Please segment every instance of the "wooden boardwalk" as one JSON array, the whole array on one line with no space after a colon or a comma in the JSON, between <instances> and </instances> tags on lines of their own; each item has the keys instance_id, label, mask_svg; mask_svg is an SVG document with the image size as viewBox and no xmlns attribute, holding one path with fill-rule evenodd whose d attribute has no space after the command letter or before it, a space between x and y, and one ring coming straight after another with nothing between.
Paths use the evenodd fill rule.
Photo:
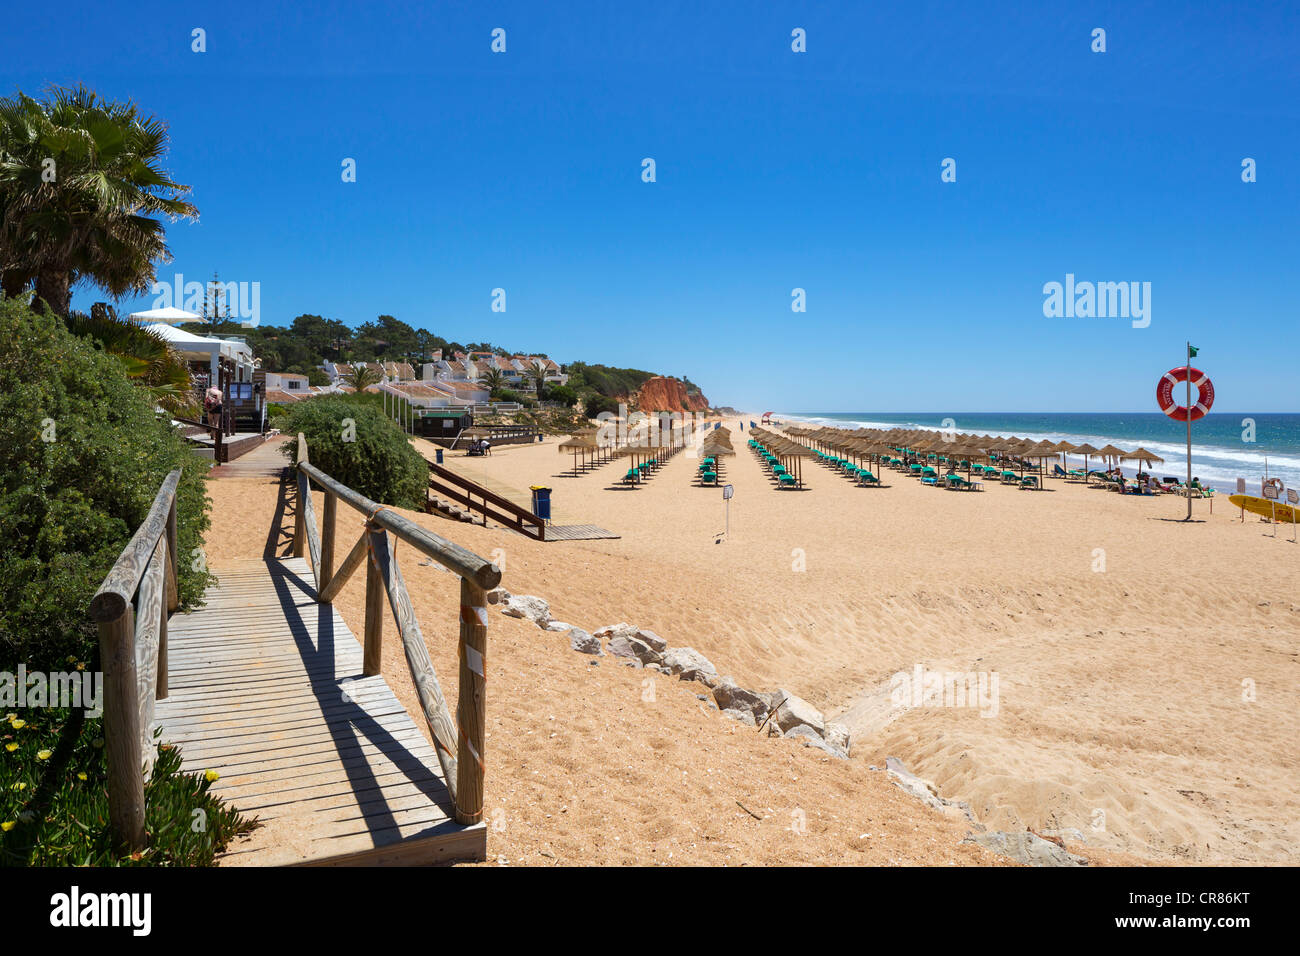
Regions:
<instances>
[{"instance_id":1,"label":"wooden boardwalk","mask_svg":"<svg viewBox=\"0 0 1300 956\"><path fill-rule=\"evenodd\" d=\"M209 590L205 608L171 618L168 628L170 695L156 703L154 726L161 729L162 739L180 745L186 771L214 770L221 776L212 789L246 815L258 817L264 826L235 842L221 860L222 864L413 864L486 859L486 826L459 824L434 751L381 676L363 677L363 649L333 606L316 603L309 564L301 557L235 564L219 571L220 586ZM273 441L254 454L282 459Z\"/></svg>"},{"instance_id":2,"label":"wooden boardwalk","mask_svg":"<svg viewBox=\"0 0 1300 956\"><path fill-rule=\"evenodd\" d=\"M214 466L208 474L213 478L236 477L280 477L290 463L282 451L283 444L290 439L284 436L271 436L263 443L237 458L229 462Z\"/></svg>"}]
</instances>

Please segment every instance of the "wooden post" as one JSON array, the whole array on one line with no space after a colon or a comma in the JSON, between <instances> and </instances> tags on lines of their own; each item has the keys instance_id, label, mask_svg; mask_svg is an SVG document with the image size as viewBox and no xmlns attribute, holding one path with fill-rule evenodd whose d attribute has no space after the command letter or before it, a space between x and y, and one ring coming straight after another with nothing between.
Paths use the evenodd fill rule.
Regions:
<instances>
[{"instance_id":1,"label":"wooden post","mask_svg":"<svg viewBox=\"0 0 1300 956\"><path fill-rule=\"evenodd\" d=\"M337 499L333 493L326 490L324 500L323 523L321 547L321 564L317 572L317 578L321 588L328 584L334 574L334 561Z\"/></svg>"},{"instance_id":2,"label":"wooden post","mask_svg":"<svg viewBox=\"0 0 1300 956\"><path fill-rule=\"evenodd\" d=\"M123 613L114 620L98 623L101 664L104 672L103 713L103 732L106 749L110 824L115 845L127 853L145 849L145 814L138 690L134 643L135 624L133 607L128 603Z\"/></svg>"},{"instance_id":3,"label":"wooden post","mask_svg":"<svg viewBox=\"0 0 1300 956\"><path fill-rule=\"evenodd\" d=\"M170 505L165 534L167 541L167 572L166 576L167 610L172 611L179 607L178 584L178 548L177 525L177 510L174 492Z\"/></svg>"},{"instance_id":4,"label":"wooden post","mask_svg":"<svg viewBox=\"0 0 1300 956\"><path fill-rule=\"evenodd\" d=\"M306 552L306 529L305 512L306 506L303 486L304 482L300 480L296 484L297 490L295 508L295 522L292 552L293 557L303 557Z\"/></svg>"},{"instance_id":5,"label":"wooden post","mask_svg":"<svg viewBox=\"0 0 1300 956\"><path fill-rule=\"evenodd\" d=\"M383 576L373 555L367 555L367 564L363 672L364 676L375 676L381 673L384 606L386 595ZM376 536L382 538L387 535L385 530L367 525L367 531L373 542Z\"/></svg>"},{"instance_id":6,"label":"wooden post","mask_svg":"<svg viewBox=\"0 0 1300 956\"><path fill-rule=\"evenodd\" d=\"M487 646L486 592L471 579L461 578L459 695L458 708L459 739L457 765L456 812L458 822L469 825L481 822L483 814L485 714L485 665Z\"/></svg>"}]
</instances>

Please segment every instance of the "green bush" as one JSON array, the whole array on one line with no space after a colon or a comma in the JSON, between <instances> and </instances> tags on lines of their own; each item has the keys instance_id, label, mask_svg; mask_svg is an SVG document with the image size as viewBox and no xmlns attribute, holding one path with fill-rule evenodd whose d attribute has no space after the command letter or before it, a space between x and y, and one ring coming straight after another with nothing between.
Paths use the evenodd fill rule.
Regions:
<instances>
[{"instance_id":1,"label":"green bush","mask_svg":"<svg viewBox=\"0 0 1300 956\"><path fill-rule=\"evenodd\" d=\"M549 391L547 396L549 400L562 403L567 406L571 407L575 405L578 399L578 396L575 390L566 385L553 386Z\"/></svg>"},{"instance_id":2,"label":"green bush","mask_svg":"<svg viewBox=\"0 0 1300 956\"><path fill-rule=\"evenodd\" d=\"M290 409L281 430L293 437L302 432L307 439L311 463L332 477L377 502L412 509L423 509L427 496L429 473L427 462L412 446L404 432L372 401L347 395L321 397L298 403ZM285 454L297 465L297 441L285 442Z\"/></svg>"},{"instance_id":3,"label":"green bush","mask_svg":"<svg viewBox=\"0 0 1300 956\"><path fill-rule=\"evenodd\" d=\"M108 820L107 773L101 720L86 719L82 710L21 710L0 722L0 866L210 865L232 836L255 825L208 791L216 775L180 772L181 756L175 746L160 745L153 773L145 788L147 849L133 857L114 852Z\"/></svg>"},{"instance_id":4,"label":"green bush","mask_svg":"<svg viewBox=\"0 0 1300 956\"><path fill-rule=\"evenodd\" d=\"M29 669L51 670L68 656L87 661L97 660L97 632L88 617L88 603L139 524L143 521L163 480L172 468L183 468L177 501L180 598L186 605L199 600L210 579L203 562L194 561L209 523L205 480L208 464L193 453L167 421L157 418L145 390L130 383L120 360L71 335L58 317L33 313L21 300L0 299L0 671L23 660Z\"/></svg>"}]
</instances>

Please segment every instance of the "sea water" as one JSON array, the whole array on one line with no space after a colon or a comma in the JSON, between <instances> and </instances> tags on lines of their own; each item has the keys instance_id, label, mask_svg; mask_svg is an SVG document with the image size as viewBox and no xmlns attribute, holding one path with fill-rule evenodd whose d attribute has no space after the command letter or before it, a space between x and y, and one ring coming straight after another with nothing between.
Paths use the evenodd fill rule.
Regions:
<instances>
[{"instance_id":1,"label":"sea water","mask_svg":"<svg viewBox=\"0 0 1300 956\"><path fill-rule=\"evenodd\" d=\"M1090 444L1099 449L1109 443L1129 452L1142 447L1166 460L1151 466L1152 473L1186 480L1186 425L1159 413L958 413L793 412L772 414L775 420L848 428L952 430L963 433ZM1267 476L1280 478L1288 488L1300 489L1300 414L1282 413L1237 414L1211 413L1192 424L1192 474L1221 493L1235 493L1237 477L1246 479L1246 492L1258 496L1267 461ZM1129 478L1142 466L1128 459L1121 464ZM1068 455L1071 467L1081 466L1083 458Z\"/></svg>"}]
</instances>

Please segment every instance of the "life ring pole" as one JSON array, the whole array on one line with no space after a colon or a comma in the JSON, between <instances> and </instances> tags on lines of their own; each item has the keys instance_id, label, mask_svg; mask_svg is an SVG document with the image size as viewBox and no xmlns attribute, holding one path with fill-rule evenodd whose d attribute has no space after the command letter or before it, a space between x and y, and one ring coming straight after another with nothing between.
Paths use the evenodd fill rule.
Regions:
<instances>
[{"instance_id":1,"label":"life ring pole","mask_svg":"<svg viewBox=\"0 0 1300 956\"><path fill-rule=\"evenodd\" d=\"M1185 520L1190 521L1192 517L1192 508L1191 485L1192 479L1191 434L1192 407L1191 398L1191 375L1190 368L1191 350L1190 341L1186 342L1186 364L1188 371L1185 379L1186 389L1186 406L1187 411L1186 420L1187 472L1186 492L1187 504L1187 514Z\"/></svg>"}]
</instances>

